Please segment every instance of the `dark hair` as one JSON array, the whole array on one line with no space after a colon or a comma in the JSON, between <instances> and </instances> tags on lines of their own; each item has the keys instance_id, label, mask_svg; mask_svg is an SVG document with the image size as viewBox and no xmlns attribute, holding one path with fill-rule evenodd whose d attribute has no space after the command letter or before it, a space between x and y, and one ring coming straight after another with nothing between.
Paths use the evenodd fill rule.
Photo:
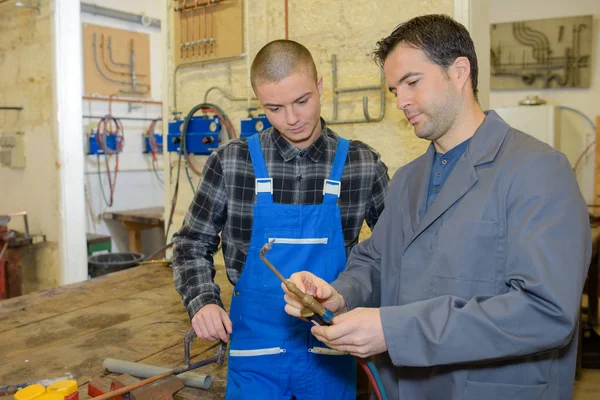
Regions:
<instances>
[{"instance_id":1,"label":"dark hair","mask_svg":"<svg viewBox=\"0 0 600 400\"><path fill-rule=\"evenodd\" d=\"M317 72L315 64L311 54L307 48L300 43L290 40L274 40L263 47L257 54L251 66L251 82L253 89L256 89L257 82L278 82L286 78L295 72L304 71L308 72L315 81L317 81Z\"/></svg>"},{"instance_id":2,"label":"dark hair","mask_svg":"<svg viewBox=\"0 0 600 400\"><path fill-rule=\"evenodd\" d=\"M466 57L470 63L470 76L474 95L477 99L478 87L478 70L477 59L474 45L469 33L465 27L448 16L440 14L433 14L416 17L399 25L389 36L378 41L373 56L377 64L383 67L384 62L390 53L400 44L422 50L430 60L445 70L459 57Z\"/></svg>"}]
</instances>

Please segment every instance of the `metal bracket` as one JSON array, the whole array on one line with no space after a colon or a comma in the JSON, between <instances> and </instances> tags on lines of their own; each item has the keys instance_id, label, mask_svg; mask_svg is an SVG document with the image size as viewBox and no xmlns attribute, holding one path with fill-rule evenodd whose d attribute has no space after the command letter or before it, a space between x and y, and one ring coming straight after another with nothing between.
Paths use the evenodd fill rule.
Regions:
<instances>
[{"instance_id":1,"label":"metal bracket","mask_svg":"<svg viewBox=\"0 0 600 400\"><path fill-rule=\"evenodd\" d=\"M190 328L184 336L182 340L184 344L184 350L185 366L188 368L192 366L190 353L191 345L196 335L194 329ZM225 350L226 346L223 342L219 342L208 349L215 348L218 344L219 347L216 354L212 357L208 359L198 362L194 363L194 365L198 365L204 363L209 364L214 362L216 364L223 364L225 356Z\"/></svg>"},{"instance_id":2,"label":"metal bracket","mask_svg":"<svg viewBox=\"0 0 600 400\"><path fill-rule=\"evenodd\" d=\"M343 88L341 89L337 87L337 59L336 54L332 54L332 72L333 94L333 119L327 123L331 125L336 124L374 123L380 121L385 117L386 97L386 92L385 77L382 68L380 71L380 86L369 86L350 88ZM374 91L376 90L380 91L380 111L378 117L371 117L368 110L368 97L363 96L363 114L365 118L364 120L337 120L338 114L338 95L341 93L346 93L366 91Z\"/></svg>"}]
</instances>

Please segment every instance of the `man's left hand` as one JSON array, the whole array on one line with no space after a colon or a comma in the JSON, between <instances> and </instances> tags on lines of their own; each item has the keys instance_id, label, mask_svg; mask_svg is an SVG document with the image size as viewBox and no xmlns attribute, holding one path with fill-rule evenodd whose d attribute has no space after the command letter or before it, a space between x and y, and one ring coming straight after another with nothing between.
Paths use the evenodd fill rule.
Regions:
<instances>
[{"instance_id":1,"label":"man's left hand","mask_svg":"<svg viewBox=\"0 0 600 400\"><path fill-rule=\"evenodd\" d=\"M331 326L316 326L311 329L314 336L328 346L339 351L346 352L359 357L364 358L387 351L387 345L384 335L381 320L379 308L358 308L335 317Z\"/></svg>"}]
</instances>

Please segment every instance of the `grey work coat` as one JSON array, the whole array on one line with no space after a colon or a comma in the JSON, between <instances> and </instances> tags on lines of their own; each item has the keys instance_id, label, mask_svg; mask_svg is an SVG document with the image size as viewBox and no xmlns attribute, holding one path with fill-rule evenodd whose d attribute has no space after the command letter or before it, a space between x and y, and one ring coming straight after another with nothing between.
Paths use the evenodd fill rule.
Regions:
<instances>
[{"instance_id":1,"label":"grey work coat","mask_svg":"<svg viewBox=\"0 0 600 400\"><path fill-rule=\"evenodd\" d=\"M355 247L349 258L347 268L333 284L344 297L349 307L379 307L388 352L378 356L378 367L390 399L414 400L473 399L567 400L572 397L577 346L577 327L581 294L591 255L591 243L588 213L573 172L565 156L527 134L511 128L493 111L489 111L431 207L425 212L428 184L435 151L432 144L425 154L402 168L394 176L386 202L386 207L370 238Z\"/></svg>"}]
</instances>

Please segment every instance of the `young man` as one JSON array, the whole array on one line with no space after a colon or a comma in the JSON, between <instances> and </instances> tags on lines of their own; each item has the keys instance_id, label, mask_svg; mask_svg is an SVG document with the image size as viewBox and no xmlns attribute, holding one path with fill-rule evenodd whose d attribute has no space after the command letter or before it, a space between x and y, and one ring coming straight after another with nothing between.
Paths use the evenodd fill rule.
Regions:
<instances>
[{"instance_id":1,"label":"young man","mask_svg":"<svg viewBox=\"0 0 600 400\"><path fill-rule=\"evenodd\" d=\"M355 399L356 366L350 356L334 354L310 335L310 324L287 315L283 310L284 302L279 281L258 256L260 248L271 239L275 240L268 257L285 277L310 265L313 271L331 282L344 270L347 252L356 244L363 221L373 228L383 208L383 203L389 180L386 167L376 152L364 143L342 139L328 129L320 114L320 98L322 83L311 55L305 47L293 41L277 40L266 45L257 55L251 67L252 86L273 128L246 140L234 140L221 147L208 158L201 183L181 229L174 237L174 273L176 286L182 297L198 337L207 340L231 341L229 348L227 399L248 398L281 399ZM223 307L219 287L214 282L215 269L212 257L219 245L219 232L223 242L223 251L228 278L235 285L229 317Z\"/></svg>"},{"instance_id":2,"label":"young man","mask_svg":"<svg viewBox=\"0 0 600 400\"><path fill-rule=\"evenodd\" d=\"M420 16L400 25L390 36L379 41L375 56L384 67L387 84L418 137L432 142L426 153L399 170L392 181L385 209L370 239L354 248L346 269L331 286L308 272L295 273L291 280L302 286L304 282L314 282L318 298L337 315L333 326L312 328L316 337L331 347L363 357L379 353L378 366L390 399L523 399L566 400L572 397L577 345L577 325L581 294L591 252L590 230L586 206L566 157L545 144L508 126L494 111L482 112L477 100L477 62L473 43L466 29L445 15ZM286 311L298 316L298 300L288 293Z\"/></svg>"}]
</instances>

